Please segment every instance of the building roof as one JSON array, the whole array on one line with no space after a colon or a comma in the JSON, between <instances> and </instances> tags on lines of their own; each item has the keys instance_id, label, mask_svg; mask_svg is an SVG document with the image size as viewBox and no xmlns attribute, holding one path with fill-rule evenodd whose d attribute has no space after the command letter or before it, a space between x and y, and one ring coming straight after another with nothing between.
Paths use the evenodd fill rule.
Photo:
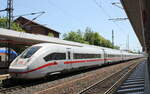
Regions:
<instances>
[{"instance_id":1,"label":"building roof","mask_svg":"<svg viewBox=\"0 0 150 94\"><path fill-rule=\"evenodd\" d=\"M150 53L150 31L149 33L150 29L150 11L149 13L150 7L150 0L121 0L121 2L127 15L132 26L143 48L143 51L145 51L149 53Z\"/></svg>"},{"instance_id":2,"label":"building roof","mask_svg":"<svg viewBox=\"0 0 150 94\"><path fill-rule=\"evenodd\" d=\"M76 46L82 47L80 46L86 45L84 44L78 43L76 42L66 41L58 38L50 37L44 35L38 34L34 34L23 32L17 32L13 30L11 30L0 28L0 42L3 43L8 42L16 44L20 44L33 45L39 43L52 43L65 45Z\"/></svg>"},{"instance_id":3,"label":"building roof","mask_svg":"<svg viewBox=\"0 0 150 94\"><path fill-rule=\"evenodd\" d=\"M30 23L37 25L50 31L52 31L56 33L60 33L59 34L61 33L57 31L53 29L52 29L40 24L28 19L24 17L21 16L17 18L17 20L16 18L14 22L19 22L17 21L25 20ZM25 23L26 25L26 22Z\"/></svg>"},{"instance_id":4,"label":"building roof","mask_svg":"<svg viewBox=\"0 0 150 94\"><path fill-rule=\"evenodd\" d=\"M80 43L76 42L68 41L57 38L45 36L45 35L36 34L32 34L24 32L17 32L13 30L11 30L0 28L0 40L1 44L2 42L6 43L8 42L14 44L21 44L32 45L40 43L51 43L65 45L71 46L82 47L86 47L84 46L88 47L99 48L103 49L112 50L111 48L108 48L97 46L85 44ZM120 50L113 49L113 51L118 51Z\"/></svg>"}]
</instances>

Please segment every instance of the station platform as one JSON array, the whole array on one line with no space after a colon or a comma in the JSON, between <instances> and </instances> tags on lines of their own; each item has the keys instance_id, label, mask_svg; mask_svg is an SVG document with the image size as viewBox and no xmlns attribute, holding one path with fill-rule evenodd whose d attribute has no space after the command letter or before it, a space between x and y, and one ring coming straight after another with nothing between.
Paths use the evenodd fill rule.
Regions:
<instances>
[{"instance_id":1,"label":"station platform","mask_svg":"<svg viewBox=\"0 0 150 94\"><path fill-rule=\"evenodd\" d=\"M143 62L142 61L130 75L122 84L117 90L115 94L149 94L150 90L149 78L148 65L146 61Z\"/></svg>"}]
</instances>

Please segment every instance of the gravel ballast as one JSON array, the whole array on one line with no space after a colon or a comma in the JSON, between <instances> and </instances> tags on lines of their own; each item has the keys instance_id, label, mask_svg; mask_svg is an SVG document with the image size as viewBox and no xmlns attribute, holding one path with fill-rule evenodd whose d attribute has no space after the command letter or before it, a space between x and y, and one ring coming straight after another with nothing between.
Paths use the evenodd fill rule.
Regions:
<instances>
[{"instance_id":1,"label":"gravel ballast","mask_svg":"<svg viewBox=\"0 0 150 94\"><path fill-rule=\"evenodd\" d=\"M47 89L43 90L39 92L34 93L37 94L76 94L81 90L97 82L98 81L103 79L109 75L128 66L129 65L135 63L143 61L141 59L139 60L134 60L119 64L111 66L100 68L102 69L98 69L84 74L80 76L80 77L70 81L67 81L61 84L57 85L53 87L51 87Z\"/></svg>"},{"instance_id":2,"label":"gravel ballast","mask_svg":"<svg viewBox=\"0 0 150 94\"><path fill-rule=\"evenodd\" d=\"M129 64L133 64L134 63L143 61L143 59L136 59L138 60L134 60L118 64L110 66L108 66L100 68L90 71L83 73L78 74L67 77L63 77L60 79L58 79L43 83L30 85L25 87L23 85L22 88L17 89L5 92L5 93L0 92L0 94L75 94L85 88L95 83L99 80L101 80L108 76L109 75L128 66ZM69 72L68 74L70 74Z\"/></svg>"}]
</instances>

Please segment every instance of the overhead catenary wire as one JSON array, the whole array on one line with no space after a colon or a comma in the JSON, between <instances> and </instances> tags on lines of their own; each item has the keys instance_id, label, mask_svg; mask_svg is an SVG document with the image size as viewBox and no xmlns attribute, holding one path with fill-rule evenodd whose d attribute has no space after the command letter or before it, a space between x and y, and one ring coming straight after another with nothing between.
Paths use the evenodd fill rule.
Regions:
<instances>
[{"instance_id":1,"label":"overhead catenary wire","mask_svg":"<svg viewBox=\"0 0 150 94\"><path fill-rule=\"evenodd\" d=\"M108 18L108 19L112 19L112 18L108 12L96 1L98 0L92 0L95 5L96 3L96 6L98 6ZM124 29L121 29L121 27L113 21L112 21L117 28L121 31Z\"/></svg>"},{"instance_id":2,"label":"overhead catenary wire","mask_svg":"<svg viewBox=\"0 0 150 94\"><path fill-rule=\"evenodd\" d=\"M115 21L119 21L128 20L128 18L113 18L111 19L107 19L110 20Z\"/></svg>"},{"instance_id":3,"label":"overhead catenary wire","mask_svg":"<svg viewBox=\"0 0 150 94\"><path fill-rule=\"evenodd\" d=\"M108 20L112 18L106 10L95 0L92 0L103 12L108 18ZM127 32L119 26L119 25L114 22L116 21L112 21L117 28L121 31ZM129 18L124 18L127 19ZM121 20L121 19L120 18L120 20Z\"/></svg>"},{"instance_id":4,"label":"overhead catenary wire","mask_svg":"<svg viewBox=\"0 0 150 94\"><path fill-rule=\"evenodd\" d=\"M23 27L29 23L35 20L39 17L45 13L46 12L41 12L37 13L40 14L35 17L30 21L29 21L23 25ZM33 14L38 14L36 13L30 13Z\"/></svg>"},{"instance_id":5,"label":"overhead catenary wire","mask_svg":"<svg viewBox=\"0 0 150 94\"><path fill-rule=\"evenodd\" d=\"M17 15L13 16L13 18L22 16L26 16L39 14L44 14L46 12L42 11L40 12L36 12L28 13L21 15Z\"/></svg>"},{"instance_id":6,"label":"overhead catenary wire","mask_svg":"<svg viewBox=\"0 0 150 94\"><path fill-rule=\"evenodd\" d=\"M111 4L121 9L125 9L123 7L119 6L120 4L120 2L114 2Z\"/></svg>"},{"instance_id":7,"label":"overhead catenary wire","mask_svg":"<svg viewBox=\"0 0 150 94\"><path fill-rule=\"evenodd\" d=\"M81 24L82 25L84 24L78 19L79 18L73 15L69 12L65 10L61 7L57 5L53 2L51 0L47 0L49 4L50 4L58 10L63 14L67 16L71 16L69 17L71 18L75 21Z\"/></svg>"}]
</instances>

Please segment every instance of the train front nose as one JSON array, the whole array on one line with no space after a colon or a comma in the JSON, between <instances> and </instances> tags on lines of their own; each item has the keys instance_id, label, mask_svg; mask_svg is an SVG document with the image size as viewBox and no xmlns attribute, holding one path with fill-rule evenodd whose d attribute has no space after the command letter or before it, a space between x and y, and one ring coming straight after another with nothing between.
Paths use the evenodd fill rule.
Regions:
<instances>
[{"instance_id":1,"label":"train front nose","mask_svg":"<svg viewBox=\"0 0 150 94\"><path fill-rule=\"evenodd\" d=\"M26 63L26 60L18 59L20 60L14 60L9 67L9 72L11 77L16 78L23 78L25 76L25 72L29 71L28 70L28 67Z\"/></svg>"},{"instance_id":2,"label":"train front nose","mask_svg":"<svg viewBox=\"0 0 150 94\"><path fill-rule=\"evenodd\" d=\"M23 73L27 71L28 69L28 67L26 66L21 66L23 67L19 66L10 66L9 68L9 72L12 73Z\"/></svg>"},{"instance_id":3,"label":"train front nose","mask_svg":"<svg viewBox=\"0 0 150 94\"><path fill-rule=\"evenodd\" d=\"M12 78L23 78L27 75L25 73L28 69L28 67L27 66L21 67L14 66L16 67L12 66L14 67L10 66L9 69L9 73Z\"/></svg>"}]
</instances>

